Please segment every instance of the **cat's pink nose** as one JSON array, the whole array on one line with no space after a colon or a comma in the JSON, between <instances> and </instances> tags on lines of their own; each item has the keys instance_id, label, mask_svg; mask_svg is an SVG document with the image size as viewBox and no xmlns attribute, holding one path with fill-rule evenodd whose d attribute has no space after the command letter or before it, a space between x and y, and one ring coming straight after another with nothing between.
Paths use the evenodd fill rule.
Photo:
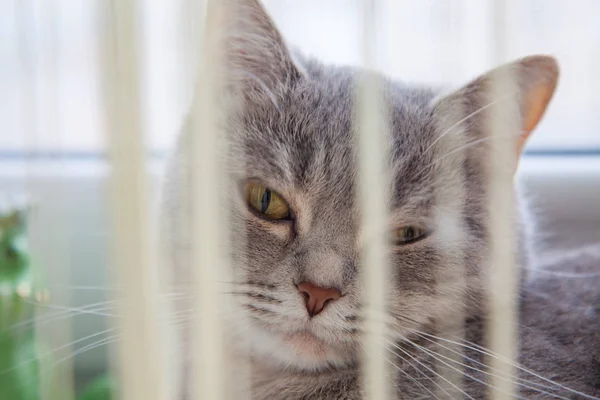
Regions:
<instances>
[{"instance_id":1,"label":"cat's pink nose","mask_svg":"<svg viewBox=\"0 0 600 400\"><path fill-rule=\"evenodd\" d=\"M320 313L329 302L339 299L341 296L340 290L333 288L323 288L315 285L309 282L302 282L297 287L300 292L306 295L306 306L309 316L312 317Z\"/></svg>"}]
</instances>

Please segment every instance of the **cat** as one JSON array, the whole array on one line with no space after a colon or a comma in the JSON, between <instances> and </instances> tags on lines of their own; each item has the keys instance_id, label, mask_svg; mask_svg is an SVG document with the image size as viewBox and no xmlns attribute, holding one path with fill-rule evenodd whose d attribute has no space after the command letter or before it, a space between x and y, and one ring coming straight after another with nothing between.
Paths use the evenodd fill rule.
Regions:
<instances>
[{"instance_id":1,"label":"cat","mask_svg":"<svg viewBox=\"0 0 600 400\"><path fill-rule=\"evenodd\" d=\"M289 48L259 0L240 0L231 25L225 25L226 90L240 94L245 107L233 109L221 131L244 156L242 161L230 155L225 164L238 179L230 184L230 218L234 231L246 230L246 241L232 241L233 270L240 272L231 295L240 301L227 319L227 345L240 365L246 361L251 367L251 399L309 399L356 400L364 396L360 375L361 323L360 220L356 195L355 90L361 69L324 65ZM390 374L396 399L443 398L485 398L494 371L486 367L485 348L487 256L490 250L488 218L490 155L488 120L492 78L503 71L514 72L517 90L501 100L514 105L522 122L522 133L515 141L516 158L546 110L558 83L558 63L550 56L530 56L502 66L449 93L436 88L410 86L381 77L389 121L391 150L385 164L391 177L388 203L393 240L389 245L392 285L389 302ZM572 312L598 303L600 282L597 278L586 279L586 285L563 285L548 272L562 267L559 263L543 273L533 268L532 221L516 187L517 210L514 243L522 277L520 287L520 331L519 380L514 384L523 398L593 398L600 395L600 324L594 313ZM186 287L193 278L187 259L196 238L190 236L190 163L187 150L192 130L185 126L170 162L163 189L163 218L168 266L175 287ZM187 398L193 379L186 355L190 355L191 327L183 327L175 357L181 398ZM447 211L446 198L458 206L451 215L459 230L454 237L444 236L439 214ZM437 375L445 365L463 370L462 388L449 385ZM465 341L440 338L440 326L451 322L464 329ZM181 297L173 303L179 314L190 308ZM464 358L448 357L453 344L464 351ZM590 260L586 268L592 273L597 264ZM228 380L234 383L236 371L228 371ZM517 164L509 160L506 167L516 170ZM445 295L459 289L463 296ZM580 298L572 293L581 288Z\"/></svg>"}]
</instances>

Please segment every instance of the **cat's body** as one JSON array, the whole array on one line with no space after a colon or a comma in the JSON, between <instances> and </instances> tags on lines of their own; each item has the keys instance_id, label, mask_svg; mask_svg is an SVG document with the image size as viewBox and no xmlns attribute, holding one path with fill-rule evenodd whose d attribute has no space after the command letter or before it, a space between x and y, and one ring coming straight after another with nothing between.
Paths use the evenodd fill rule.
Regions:
<instances>
[{"instance_id":1,"label":"cat's body","mask_svg":"<svg viewBox=\"0 0 600 400\"><path fill-rule=\"evenodd\" d=\"M234 19L236 28L224 28L228 67L227 84L241 94L245 107L233 110L222 130L236 151L224 164L235 181L231 183L231 219L235 232L246 231L248 240L231 244L237 283L233 289L239 302L228 319L228 346L240 364L251 364L252 399L360 399L361 285L359 261L365 238L361 236L359 211L356 199L355 92L359 69L327 67L309 59L292 58L268 16L255 0L240 1L243 19ZM486 111L478 111L488 104L490 82L497 70L446 96L432 89L413 88L385 80L384 92L390 124L389 185L390 230L402 234L401 243L389 246L393 283L389 296L390 336L398 347L390 346L389 360L398 399L445 398L454 389L433 375L446 363L475 378L464 378L464 390L475 399L484 398L487 362L475 346L485 346L483 333L486 319L485 293L489 247L488 213L489 147L486 140ZM593 312L582 315L563 313L565 321L551 316L574 305L571 290L546 276L532 275L521 283L521 365L556 383L524 373L518 389L528 398L543 398L553 392L570 399L574 392L558 387L558 383L591 395L600 395L597 389L599 339L592 333L600 328ZM188 148L190 130L185 128L167 176L164 194L164 228L168 238L168 258L178 288L192 279L187 257L195 239L189 236L190 204ZM513 70L519 90L512 99L527 134L535 127L553 93L558 73L555 61L546 57L534 57L518 61L499 71ZM515 215L515 257L524 272L529 260L528 222ZM468 346L465 359L447 360L453 342L442 327L464 326ZM184 387L194 380L184 356L189 350L190 326L183 329L183 351L176 354ZM597 302L599 293L589 286L583 301ZM576 327L588 329L588 334L567 342ZM257 204L245 191L258 190L262 195ZM282 199L278 209L269 214L272 198ZM176 300L176 311L189 310L189 305ZM545 298L547 292L559 308ZM449 341L435 339L439 334ZM509 161L506 168L517 168Z\"/></svg>"}]
</instances>

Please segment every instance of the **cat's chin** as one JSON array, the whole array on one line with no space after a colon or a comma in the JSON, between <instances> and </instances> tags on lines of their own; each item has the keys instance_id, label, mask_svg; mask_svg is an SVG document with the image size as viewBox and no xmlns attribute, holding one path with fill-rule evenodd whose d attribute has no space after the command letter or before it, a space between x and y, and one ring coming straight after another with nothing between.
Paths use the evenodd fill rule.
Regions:
<instances>
[{"instance_id":1,"label":"cat's chin","mask_svg":"<svg viewBox=\"0 0 600 400\"><path fill-rule=\"evenodd\" d=\"M290 333L271 332L261 329L253 337L253 348L259 356L264 357L271 363L282 367L308 371L319 371L332 368L344 368L353 362L355 352L348 344L338 343L331 343L319 337L308 330Z\"/></svg>"}]
</instances>

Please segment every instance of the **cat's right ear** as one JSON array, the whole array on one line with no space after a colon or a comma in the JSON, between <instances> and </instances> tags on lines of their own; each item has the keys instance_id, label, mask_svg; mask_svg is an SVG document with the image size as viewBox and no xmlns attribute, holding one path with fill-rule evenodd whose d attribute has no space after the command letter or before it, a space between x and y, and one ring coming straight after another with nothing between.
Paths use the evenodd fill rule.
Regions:
<instances>
[{"instance_id":1,"label":"cat's right ear","mask_svg":"<svg viewBox=\"0 0 600 400\"><path fill-rule=\"evenodd\" d=\"M272 20L258 0L221 0L213 11L212 25L207 30L207 35L213 35L218 41L221 60L225 65L224 83L227 89L232 90L247 98L262 94L273 98L300 76L300 71L293 61L289 50L282 36Z\"/></svg>"},{"instance_id":2,"label":"cat's right ear","mask_svg":"<svg viewBox=\"0 0 600 400\"><path fill-rule=\"evenodd\" d=\"M467 131L474 143L485 144L485 138L489 137L488 126L489 117L495 109L495 104L514 105L515 115L521 122L520 130L514 138L514 144L516 156L520 156L529 137L543 116L554 94L559 75L559 68L555 59L549 56L538 55L523 58L501 66L479 77L460 89L434 100L434 104L437 115L452 119L446 123L455 126L462 123L470 127ZM514 82L510 86L512 90L502 93L498 97L491 99L492 84L502 78L510 77ZM457 130L452 128L449 133Z\"/></svg>"}]
</instances>

